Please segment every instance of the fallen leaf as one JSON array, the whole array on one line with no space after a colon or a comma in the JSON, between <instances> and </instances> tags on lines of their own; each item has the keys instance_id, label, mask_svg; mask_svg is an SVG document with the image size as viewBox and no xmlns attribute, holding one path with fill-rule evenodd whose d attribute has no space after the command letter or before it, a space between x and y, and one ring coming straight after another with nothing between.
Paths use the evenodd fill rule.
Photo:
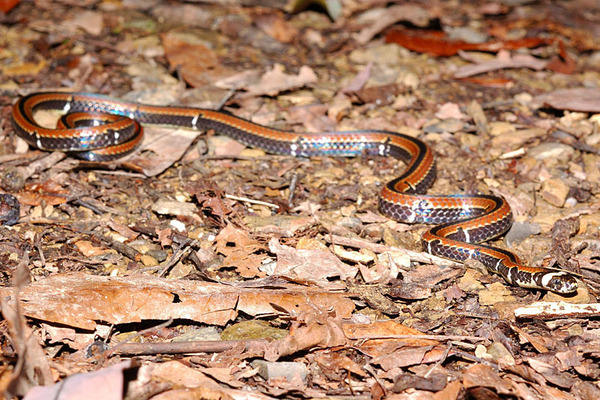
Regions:
<instances>
[{"instance_id":1,"label":"fallen leaf","mask_svg":"<svg viewBox=\"0 0 600 400\"><path fill-rule=\"evenodd\" d=\"M17 5L20 3L20 0L0 0L0 11L1 11L6 14L10 11Z\"/></svg>"},{"instance_id":2,"label":"fallen leaf","mask_svg":"<svg viewBox=\"0 0 600 400\"><path fill-rule=\"evenodd\" d=\"M393 25L400 21L407 21L419 27L424 27L428 25L433 17L430 11L416 4L400 4L389 7L377 9L371 9L360 17L358 21L366 25L355 37L358 43L365 45L374 37L388 27Z\"/></svg>"},{"instance_id":3,"label":"fallen leaf","mask_svg":"<svg viewBox=\"0 0 600 400\"><path fill-rule=\"evenodd\" d=\"M600 112L600 89L596 88L576 88L572 89L563 89L550 92L534 97L531 103L532 107L540 108L545 106L561 110L565 110L596 113Z\"/></svg>"},{"instance_id":4,"label":"fallen leaf","mask_svg":"<svg viewBox=\"0 0 600 400\"><path fill-rule=\"evenodd\" d=\"M457 54L461 50L493 51L506 50L514 50L522 48L532 48L549 42L548 40L536 37L502 41L500 40L495 40L483 43L471 43L459 40L448 39L443 32L434 31L399 29L394 29L387 34L386 39L386 43L396 43L410 50L440 56L449 56Z\"/></svg>"},{"instance_id":5,"label":"fallen leaf","mask_svg":"<svg viewBox=\"0 0 600 400\"><path fill-rule=\"evenodd\" d=\"M311 282L315 282L319 285L326 287L332 286L328 278L339 276L342 280L355 276L357 272L357 268L343 263L335 255L328 251L320 250L295 249L291 247L280 244L276 238L272 238L269 243L269 247L272 252L277 255L277 264L274 274L282 276L286 276Z\"/></svg>"},{"instance_id":6,"label":"fallen leaf","mask_svg":"<svg viewBox=\"0 0 600 400\"><path fill-rule=\"evenodd\" d=\"M214 51L179 32L174 31L160 35L166 56L171 68L179 70L183 79L190 85L194 87L200 87L212 85L216 81L232 74L231 70L222 65Z\"/></svg>"},{"instance_id":7,"label":"fallen leaf","mask_svg":"<svg viewBox=\"0 0 600 400\"><path fill-rule=\"evenodd\" d=\"M245 96L258 96L263 95L274 96L283 91L285 91L300 88L306 85L317 81L317 77L313 70L307 66L301 66L298 75L293 75L285 74L285 67L280 64L275 64L272 69L269 70L262 75L259 82L248 85L244 88L248 91Z\"/></svg>"},{"instance_id":8,"label":"fallen leaf","mask_svg":"<svg viewBox=\"0 0 600 400\"><path fill-rule=\"evenodd\" d=\"M73 20L64 22L65 24L69 24L73 27L77 27L92 35L97 36L101 34L104 26L103 21L103 15L101 12L85 10L76 14Z\"/></svg>"},{"instance_id":9,"label":"fallen leaf","mask_svg":"<svg viewBox=\"0 0 600 400\"><path fill-rule=\"evenodd\" d=\"M258 270L262 263L267 258L267 254L255 254L256 251L263 249L263 246L256 240L251 238L248 233L229 224L219 233L215 239L215 247L217 252L226 256L221 265L221 268L234 267L243 278L261 277L265 275Z\"/></svg>"},{"instance_id":10,"label":"fallen leaf","mask_svg":"<svg viewBox=\"0 0 600 400\"><path fill-rule=\"evenodd\" d=\"M132 360L127 360L100 370L87 373L74 374L51 386L39 386L34 388L25 396L23 400L67 399L75 399L90 398L92 392L94 398L109 400L121 400L124 392L124 371L132 366Z\"/></svg>"},{"instance_id":11,"label":"fallen leaf","mask_svg":"<svg viewBox=\"0 0 600 400\"><path fill-rule=\"evenodd\" d=\"M180 159L186 152L194 140L203 132L189 129L177 129L154 126L145 126L144 129L145 138L140 150L122 161L123 165L129 168L140 172L149 177L156 176L164 171Z\"/></svg>"},{"instance_id":12,"label":"fallen leaf","mask_svg":"<svg viewBox=\"0 0 600 400\"><path fill-rule=\"evenodd\" d=\"M27 184L23 190L16 194L16 196L19 200L20 203L35 206L43 204L49 206L66 203L72 195L72 193L58 183L52 180L49 180L44 182L38 183Z\"/></svg>"},{"instance_id":13,"label":"fallen leaf","mask_svg":"<svg viewBox=\"0 0 600 400\"><path fill-rule=\"evenodd\" d=\"M258 28L273 38L283 43L290 43L298 36L299 32L298 30L279 14L269 13L271 14L263 14L256 16L254 22Z\"/></svg>"},{"instance_id":14,"label":"fallen leaf","mask_svg":"<svg viewBox=\"0 0 600 400\"><path fill-rule=\"evenodd\" d=\"M25 286L21 293L22 310L26 316L77 328L95 330L98 321L116 324L139 322L143 320L167 320L171 318L188 319L207 324L224 325L235 318L239 311L249 315L270 315L283 308L292 314L310 305L314 309L334 310L342 318L348 318L354 307L353 302L340 293L330 293L317 288L278 285L278 289L248 288L199 281L171 280L148 276L110 277L73 273L50 276ZM2 287L0 291L0 296L6 299L8 305L14 305L13 288Z\"/></svg>"},{"instance_id":15,"label":"fallen leaf","mask_svg":"<svg viewBox=\"0 0 600 400\"><path fill-rule=\"evenodd\" d=\"M480 364L470 366L464 373L463 378L463 384L467 389L475 387L484 387L493 389L500 394L511 394L512 390L509 379L500 377L498 372L492 368L492 367Z\"/></svg>"},{"instance_id":16,"label":"fallen leaf","mask_svg":"<svg viewBox=\"0 0 600 400\"><path fill-rule=\"evenodd\" d=\"M463 78L488 72L502 69L517 68L528 68L534 70L542 70L548 65L548 61L538 59L528 54L518 54L512 55L508 52L504 50L499 51L495 60L483 62L473 65L469 65L459 68L454 75L455 78Z\"/></svg>"},{"instance_id":17,"label":"fallen leaf","mask_svg":"<svg viewBox=\"0 0 600 400\"><path fill-rule=\"evenodd\" d=\"M80 240L74 243L74 244L81 253L86 257L91 257L100 255L105 253L110 250L104 248L95 246L92 242L84 240Z\"/></svg>"}]
</instances>

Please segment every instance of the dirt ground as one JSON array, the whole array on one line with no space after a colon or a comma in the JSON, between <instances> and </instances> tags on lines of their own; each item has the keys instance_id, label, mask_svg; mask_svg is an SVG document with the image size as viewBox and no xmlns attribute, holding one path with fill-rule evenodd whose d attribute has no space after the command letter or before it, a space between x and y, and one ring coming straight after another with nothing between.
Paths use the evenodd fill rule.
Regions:
<instances>
[{"instance_id":1,"label":"dirt ground","mask_svg":"<svg viewBox=\"0 0 600 400\"><path fill-rule=\"evenodd\" d=\"M0 226L0 387L6 398L189 399L348 398L371 399L600 399L600 328L597 295L600 278L600 6L594 1L386 1L372 0L270 1L0 0L0 193L13 195L20 204L19 218ZM579 290L570 296L512 286L471 259L464 264L429 255L421 247L421 236L430 226L392 221L377 210L380 189L407 167L391 157L292 157L247 147L217 132L146 125L143 145L132 155L109 162L86 162L69 153L39 150L19 137L13 125L13 105L20 96L49 91L98 93L139 103L216 109L271 127L298 132L380 129L417 137L430 145L437 161L437 178L428 194L492 194L507 199L516 220L508 233L491 244L514 252L530 265L565 269L578 279ZM44 126L53 127L60 114L42 109L35 117ZM0 217L15 209L0 200Z\"/></svg>"}]
</instances>

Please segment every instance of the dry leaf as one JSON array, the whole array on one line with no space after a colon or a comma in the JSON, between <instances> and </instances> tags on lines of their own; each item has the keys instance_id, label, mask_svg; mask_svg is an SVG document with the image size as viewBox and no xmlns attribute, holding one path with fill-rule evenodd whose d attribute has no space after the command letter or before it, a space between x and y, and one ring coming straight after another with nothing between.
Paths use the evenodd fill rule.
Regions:
<instances>
[{"instance_id":1,"label":"dry leaf","mask_svg":"<svg viewBox=\"0 0 600 400\"><path fill-rule=\"evenodd\" d=\"M300 88L306 85L317 81L317 76L309 66L301 66L298 75L291 75L285 74L285 67L280 64L275 64L272 69L268 71L261 77L259 82L246 86L247 93L246 96L256 96L265 95L274 96L283 91L285 91Z\"/></svg>"},{"instance_id":2,"label":"dry leaf","mask_svg":"<svg viewBox=\"0 0 600 400\"><path fill-rule=\"evenodd\" d=\"M316 309L334 310L342 318L348 318L354 307L353 302L340 293L329 293L316 288L278 285L278 289L246 288L207 282L169 280L150 276L110 277L75 273L56 275L34 282L24 287L21 294L23 313L28 317L94 331L97 321L116 324L137 322L148 320L188 319L207 324L224 325L235 318L240 311L253 316L271 314L283 309L293 314L309 307ZM7 297L8 305L13 305L12 288L0 288L0 296Z\"/></svg>"}]
</instances>

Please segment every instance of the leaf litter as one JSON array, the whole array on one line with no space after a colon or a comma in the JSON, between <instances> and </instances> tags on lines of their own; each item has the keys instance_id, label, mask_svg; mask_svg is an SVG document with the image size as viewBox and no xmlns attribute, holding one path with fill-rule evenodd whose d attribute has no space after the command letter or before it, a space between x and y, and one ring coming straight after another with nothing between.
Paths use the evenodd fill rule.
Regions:
<instances>
[{"instance_id":1,"label":"leaf litter","mask_svg":"<svg viewBox=\"0 0 600 400\"><path fill-rule=\"evenodd\" d=\"M281 8L256 2L143 4L132 2L15 2L3 3L0 19L0 184L22 203L18 224L0 227L2 323L1 390L10 398L84 397L93 392L104 398L258 398L318 397L401 398L542 398L589 399L599 398L597 294L599 288L600 180L597 55L598 13L581 13L584 3L454 3L292 2ZM154 104L179 104L223 110L277 128L311 132L334 129L387 129L421 137L435 149L439 172L432 193L497 193L508 199L517 221L504 244L535 265L567 267L581 276L582 290L570 298L509 287L473 262L463 266L422 253L419 239L425 228L389 221L376 211L379 188L405 168L394 160L373 158L297 160L246 148L214 133L148 126L143 149L127 159L105 164L78 162L63 154L47 154L27 147L10 129L11 105L20 94L58 89L96 92Z\"/></svg>"}]
</instances>

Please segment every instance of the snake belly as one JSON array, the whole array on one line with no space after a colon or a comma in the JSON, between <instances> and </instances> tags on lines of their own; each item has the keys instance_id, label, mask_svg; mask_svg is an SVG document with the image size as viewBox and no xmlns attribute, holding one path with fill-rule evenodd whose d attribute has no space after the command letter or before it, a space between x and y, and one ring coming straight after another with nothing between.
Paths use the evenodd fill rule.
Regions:
<instances>
[{"instance_id":1,"label":"snake belly","mask_svg":"<svg viewBox=\"0 0 600 400\"><path fill-rule=\"evenodd\" d=\"M32 94L18 99L13 108L13 123L16 133L30 144L40 149L71 152L77 157L91 161L107 161L122 157L134 151L143 140L143 123L181 127L199 130L212 130L230 137L248 146L261 148L268 152L301 157L326 156L338 156L347 157L365 155L391 156L406 163L406 168L402 175L387 183L380 193L379 208L383 214L399 222L434 224L422 237L424 248L431 254L462 262L468 259L476 259L485 265L489 271L499 274L510 284L527 288L542 289L562 293L571 293L577 290L577 280L566 272L551 269L527 266L512 252L499 248L481 244L506 232L512 224L512 214L506 199L489 195L452 195L430 196L424 194L434 181L436 173L434 157L431 148L421 140L395 132L374 130L316 133L298 133L271 128L219 111L189 107L144 105L95 94L79 93L47 92ZM40 109L56 109L65 112L56 129L42 127L35 121L34 112Z\"/></svg>"}]
</instances>

